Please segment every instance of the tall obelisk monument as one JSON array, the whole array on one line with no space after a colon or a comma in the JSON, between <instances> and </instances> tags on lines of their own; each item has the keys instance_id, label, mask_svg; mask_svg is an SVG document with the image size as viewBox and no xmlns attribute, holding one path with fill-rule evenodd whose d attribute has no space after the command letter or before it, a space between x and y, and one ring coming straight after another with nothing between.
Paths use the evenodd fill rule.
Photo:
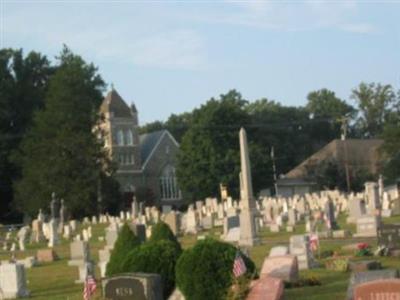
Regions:
<instances>
[{"instance_id":1,"label":"tall obelisk monument","mask_svg":"<svg viewBox=\"0 0 400 300\"><path fill-rule=\"evenodd\" d=\"M241 186L241 197L242 207L240 215L240 234L239 245L246 246L254 246L257 242L255 224L255 211L254 213L255 206L255 202L253 194L252 182L251 175L251 169L248 148L246 131L242 127L239 134L240 144L241 170L240 178Z\"/></svg>"}]
</instances>

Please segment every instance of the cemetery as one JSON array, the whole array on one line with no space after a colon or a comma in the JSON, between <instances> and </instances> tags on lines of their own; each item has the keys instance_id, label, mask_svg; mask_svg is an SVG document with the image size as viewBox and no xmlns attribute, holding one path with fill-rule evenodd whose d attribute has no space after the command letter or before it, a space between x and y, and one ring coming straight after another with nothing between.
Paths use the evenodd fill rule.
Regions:
<instances>
[{"instance_id":1,"label":"cemetery","mask_svg":"<svg viewBox=\"0 0 400 300\"><path fill-rule=\"evenodd\" d=\"M382 182L366 182L364 192L350 194L332 190L288 197L264 197L257 199L253 196L251 169L246 133L243 127L239 133L241 161L241 199L233 199L228 196L224 199L208 198L189 205L185 212L169 208L145 207L133 197L131 209L116 216L105 214L87 216L81 220L67 219L65 203L52 193L50 204L50 215L46 216L41 209L32 223L17 227L1 226L0 299L28 298L35 299L81 299L87 278L91 275L97 282L90 299L310 299L400 299L400 198L398 186L383 187ZM240 268L235 268L239 256Z\"/></svg>"}]
</instances>

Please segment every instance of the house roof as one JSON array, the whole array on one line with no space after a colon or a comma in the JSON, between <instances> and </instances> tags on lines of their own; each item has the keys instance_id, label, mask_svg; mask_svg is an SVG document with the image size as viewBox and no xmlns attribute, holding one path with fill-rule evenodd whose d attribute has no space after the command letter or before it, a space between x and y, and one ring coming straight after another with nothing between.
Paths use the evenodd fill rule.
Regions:
<instances>
[{"instance_id":1,"label":"house roof","mask_svg":"<svg viewBox=\"0 0 400 300\"><path fill-rule=\"evenodd\" d=\"M308 176L309 170L320 163L334 158L338 163L343 165L347 162L350 167L362 168L373 174L377 173L380 161L380 156L378 151L383 142L381 139L350 139L344 140L335 139L318 151L312 155L285 175L286 178L303 178Z\"/></svg>"},{"instance_id":2,"label":"house roof","mask_svg":"<svg viewBox=\"0 0 400 300\"><path fill-rule=\"evenodd\" d=\"M128 118L132 117L132 112L137 112L135 107L136 106L132 105L132 111L131 109L121 97L115 89L112 89L106 96L103 101L100 107L100 112L104 114L107 113L113 113L113 117Z\"/></svg>"}]
</instances>

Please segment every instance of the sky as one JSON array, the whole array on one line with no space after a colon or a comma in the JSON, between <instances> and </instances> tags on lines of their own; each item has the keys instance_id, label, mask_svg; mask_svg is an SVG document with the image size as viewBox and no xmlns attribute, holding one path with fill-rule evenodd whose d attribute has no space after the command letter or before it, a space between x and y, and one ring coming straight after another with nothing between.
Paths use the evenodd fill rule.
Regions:
<instances>
[{"instance_id":1,"label":"sky","mask_svg":"<svg viewBox=\"0 0 400 300\"><path fill-rule=\"evenodd\" d=\"M36 50L54 59L65 44L75 53L97 66L109 89L112 83L127 103L134 102L139 112L139 119L141 124L158 120L166 120L169 115L190 111L211 99L236 88L249 102L265 97L285 105L298 106L305 105L309 91L325 88L335 91L338 96L351 103L350 92L361 82L379 82L400 88L400 1L293 1L124 1L80 1L0 0L0 47L23 48L25 53Z\"/></svg>"}]
</instances>

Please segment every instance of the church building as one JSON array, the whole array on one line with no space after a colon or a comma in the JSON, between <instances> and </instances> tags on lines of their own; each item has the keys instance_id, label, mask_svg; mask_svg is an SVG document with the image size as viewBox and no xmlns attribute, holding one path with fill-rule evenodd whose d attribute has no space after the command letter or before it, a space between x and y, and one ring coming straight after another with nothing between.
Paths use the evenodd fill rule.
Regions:
<instances>
[{"instance_id":1,"label":"church building","mask_svg":"<svg viewBox=\"0 0 400 300\"><path fill-rule=\"evenodd\" d=\"M177 179L175 175L176 157L180 146L168 130L162 130L140 135L138 131L138 111L133 103L130 108L113 87L103 101L100 108L100 112L102 116L102 121L99 128L103 131L104 145L107 150L110 157L117 165L116 178L126 199L132 199L131 196L140 194L145 198L153 198L145 200L152 200L159 205L179 205L182 201L182 195L177 183Z\"/></svg>"}]
</instances>

